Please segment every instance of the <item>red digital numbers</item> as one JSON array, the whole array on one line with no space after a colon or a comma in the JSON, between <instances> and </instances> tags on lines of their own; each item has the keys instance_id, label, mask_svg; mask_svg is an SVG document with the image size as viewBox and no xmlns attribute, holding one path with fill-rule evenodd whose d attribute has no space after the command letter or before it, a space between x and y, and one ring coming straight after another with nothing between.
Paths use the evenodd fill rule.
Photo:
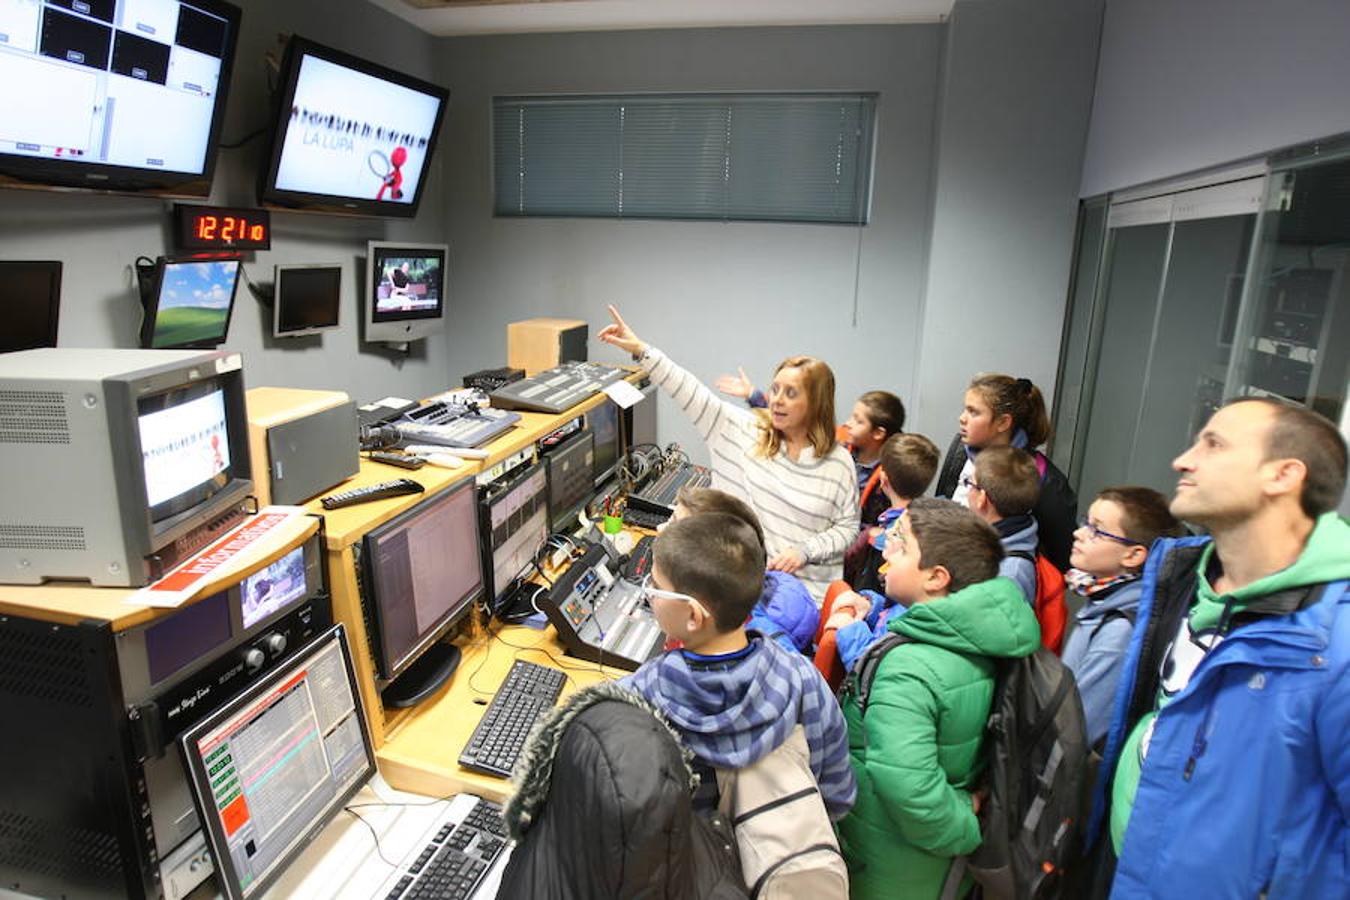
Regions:
<instances>
[{"instance_id":1,"label":"red digital numbers","mask_svg":"<svg viewBox=\"0 0 1350 900\"><path fill-rule=\"evenodd\" d=\"M198 238L209 241L215 240L218 223L217 217L213 215L204 215L198 218L196 233Z\"/></svg>"},{"instance_id":2,"label":"red digital numbers","mask_svg":"<svg viewBox=\"0 0 1350 900\"><path fill-rule=\"evenodd\" d=\"M220 207L196 207L180 205L176 207L178 249L185 250L220 248L232 251L270 249L270 227L269 216L265 210L235 209Z\"/></svg>"}]
</instances>

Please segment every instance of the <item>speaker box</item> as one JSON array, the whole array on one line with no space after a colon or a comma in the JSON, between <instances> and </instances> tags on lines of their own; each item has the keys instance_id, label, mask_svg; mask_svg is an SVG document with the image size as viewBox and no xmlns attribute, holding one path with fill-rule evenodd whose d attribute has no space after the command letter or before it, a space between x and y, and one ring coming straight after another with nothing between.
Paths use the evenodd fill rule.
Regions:
<instances>
[{"instance_id":1,"label":"speaker box","mask_svg":"<svg viewBox=\"0 0 1350 900\"><path fill-rule=\"evenodd\" d=\"M250 450L253 464L255 493L261 506L272 504L299 504L355 475L359 468L358 421L356 407L345 392L266 387L246 391Z\"/></svg>"},{"instance_id":2,"label":"speaker box","mask_svg":"<svg viewBox=\"0 0 1350 900\"><path fill-rule=\"evenodd\" d=\"M523 369L528 377L566 362L587 360L588 324L582 320L551 318L537 318L510 323L507 327L507 351L508 365L513 368Z\"/></svg>"}]
</instances>

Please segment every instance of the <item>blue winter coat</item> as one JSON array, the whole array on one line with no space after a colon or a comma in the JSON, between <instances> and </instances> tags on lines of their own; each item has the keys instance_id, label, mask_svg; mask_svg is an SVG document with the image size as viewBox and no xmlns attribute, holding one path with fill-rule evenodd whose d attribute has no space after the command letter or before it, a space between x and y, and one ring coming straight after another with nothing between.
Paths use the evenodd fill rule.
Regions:
<instances>
[{"instance_id":1,"label":"blue winter coat","mask_svg":"<svg viewBox=\"0 0 1350 900\"><path fill-rule=\"evenodd\" d=\"M1110 894L1114 900L1138 898L1301 898L1345 896L1350 877L1350 595L1340 581L1301 609L1242 624L1202 660L1188 683L1158 714ZM1163 540L1153 548L1143 581L1139 620L1153 626L1154 604L1159 603L1159 627L1136 627L1125 661L1101 775L1111 778L1122 741L1146 699L1135 683L1141 664L1176 619L1185 582L1204 539ZM1175 552L1183 562L1160 579L1164 559Z\"/></svg>"},{"instance_id":2,"label":"blue winter coat","mask_svg":"<svg viewBox=\"0 0 1350 900\"><path fill-rule=\"evenodd\" d=\"M780 571L766 571L762 595L752 611L747 627L772 638L788 651L804 652L814 640L819 621L819 610L805 585L795 576Z\"/></svg>"},{"instance_id":3,"label":"blue winter coat","mask_svg":"<svg viewBox=\"0 0 1350 900\"><path fill-rule=\"evenodd\" d=\"M1124 658L1133 632L1141 589L1141 582L1136 580L1124 583L1089 599L1076 615L1074 627L1069 632L1063 647L1062 661L1074 675L1084 709L1089 743L1095 744L1104 738L1111 720L1114 699L1119 682Z\"/></svg>"},{"instance_id":4,"label":"blue winter coat","mask_svg":"<svg viewBox=\"0 0 1350 900\"><path fill-rule=\"evenodd\" d=\"M1006 556L999 564L998 574L1011 579L1018 585L1029 605L1034 606L1037 587L1035 561L1039 541L1037 521L1031 515L1019 515L1000 520L995 526Z\"/></svg>"}]
</instances>

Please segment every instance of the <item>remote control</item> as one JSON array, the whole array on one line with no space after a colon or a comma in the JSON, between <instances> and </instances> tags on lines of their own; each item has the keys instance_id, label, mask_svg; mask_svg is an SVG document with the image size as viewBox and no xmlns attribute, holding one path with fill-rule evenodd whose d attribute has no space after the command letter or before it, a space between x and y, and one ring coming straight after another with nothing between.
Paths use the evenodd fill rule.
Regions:
<instances>
[{"instance_id":1,"label":"remote control","mask_svg":"<svg viewBox=\"0 0 1350 900\"><path fill-rule=\"evenodd\" d=\"M320 503L327 511L359 503L396 496L424 492L424 486L406 477L338 493L322 498Z\"/></svg>"},{"instance_id":2,"label":"remote control","mask_svg":"<svg viewBox=\"0 0 1350 900\"><path fill-rule=\"evenodd\" d=\"M425 465L425 460L419 457L385 451L373 451L368 453L368 459L406 469L417 469Z\"/></svg>"}]
</instances>

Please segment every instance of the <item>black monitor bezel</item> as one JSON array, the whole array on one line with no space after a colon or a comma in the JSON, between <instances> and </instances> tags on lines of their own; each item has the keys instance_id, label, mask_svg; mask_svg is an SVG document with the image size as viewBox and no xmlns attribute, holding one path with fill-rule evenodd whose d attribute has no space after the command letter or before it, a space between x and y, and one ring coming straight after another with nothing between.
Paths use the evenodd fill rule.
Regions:
<instances>
[{"instance_id":1,"label":"black monitor bezel","mask_svg":"<svg viewBox=\"0 0 1350 900\"><path fill-rule=\"evenodd\" d=\"M550 528L551 519L548 505L549 491L546 461L540 460L517 468L498 480L480 488L478 500L479 506L479 534L483 560L482 567L486 596L492 597L494 601L500 601L511 585L496 585L495 580L495 550L492 534L491 513L494 506L521 483L533 477L541 470L545 473L544 493L545 507L545 532Z\"/></svg>"},{"instance_id":2,"label":"black monitor bezel","mask_svg":"<svg viewBox=\"0 0 1350 900\"><path fill-rule=\"evenodd\" d=\"M277 264L274 270L273 302L273 338L285 338L300 337L335 330L341 327L341 298L342 268L340 264ZM331 312L331 323L318 326L310 326L293 330L283 330L281 326L283 298L282 283L284 273L297 271L323 271L337 273L337 288L332 299Z\"/></svg>"},{"instance_id":3,"label":"black monitor bezel","mask_svg":"<svg viewBox=\"0 0 1350 900\"><path fill-rule=\"evenodd\" d=\"M177 741L190 795L216 866L216 881L228 900L243 900L261 895L285 873L289 865L305 850L332 819L370 780L378 770L374 746L349 643L343 623L336 623L296 652L285 664L278 666L223 704L211 714L184 731ZM201 736L219 725L294 673L299 663L310 658L329 642L339 645L355 706L355 714L359 722L367 763L366 771L331 802L319 818L295 843L266 877L250 885L247 891L241 889L227 851L228 841L216 815L212 815L202 791L210 793L209 775L191 746Z\"/></svg>"},{"instance_id":4,"label":"black monitor bezel","mask_svg":"<svg viewBox=\"0 0 1350 900\"><path fill-rule=\"evenodd\" d=\"M598 489L615 476L622 464L626 445L625 409L606 396L599 405L586 414L587 429L597 436L596 447L600 446L597 438L599 433L595 427L594 419L598 411L602 409L607 410L606 415L612 415L614 423L614 461L606 470L594 472L593 486Z\"/></svg>"},{"instance_id":5,"label":"black monitor bezel","mask_svg":"<svg viewBox=\"0 0 1350 900\"><path fill-rule=\"evenodd\" d=\"M594 492L594 462L593 458L594 436L588 427L567 439L547 455L548 467L549 490L548 501L550 529L555 532L570 524L584 508ZM590 488L576 501L561 509L554 509L554 467L555 461L570 453L575 452L577 447L583 445L589 445L592 451Z\"/></svg>"},{"instance_id":6,"label":"black monitor bezel","mask_svg":"<svg viewBox=\"0 0 1350 900\"><path fill-rule=\"evenodd\" d=\"M203 198L210 194L224 114L240 30L241 8L224 0L191 0L190 5L227 20L229 26L221 63L214 108L208 132L201 173L189 173L17 155L0 153L0 187L39 189L78 189L107 193L147 194L166 197Z\"/></svg>"},{"instance_id":7,"label":"black monitor bezel","mask_svg":"<svg viewBox=\"0 0 1350 900\"><path fill-rule=\"evenodd\" d=\"M367 274L368 324L373 325L385 325L393 323L431 319L443 319L445 310L448 257L448 245L387 242L373 242L368 242ZM441 262L437 305L434 309L385 312L378 311L378 292L383 269L381 261L394 256L438 256Z\"/></svg>"},{"instance_id":8,"label":"black monitor bezel","mask_svg":"<svg viewBox=\"0 0 1350 900\"><path fill-rule=\"evenodd\" d=\"M48 322L45 343L34 344L8 348L3 343L5 337L0 337L0 352L10 352L27 349L57 346L59 323L59 314L63 268L63 262L55 260L0 260L0 280L7 280L6 272L24 268L29 268L44 272L49 275L49 299ZM4 311L0 309L0 319L3 319Z\"/></svg>"},{"instance_id":9,"label":"black monitor bezel","mask_svg":"<svg viewBox=\"0 0 1350 900\"><path fill-rule=\"evenodd\" d=\"M287 46L281 67L280 86L277 91L267 162L259 171L258 198L263 205L283 209L350 215L409 218L417 215L430 176L439 133L449 102L449 89L408 75L297 35L292 37ZM306 54L363 74L439 98L440 106L427 143L425 168L418 180L416 193L410 203L369 200L359 198L285 190L275 185L300 72L300 62Z\"/></svg>"},{"instance_id":10,"label":"black monitor bezel","mask_svg":"<svg viewBox=\"0 0 1350 900\"><path fill-rule=\"evenodd\" d=\"M146 300L139 338L140 348L145 349L215 349L227 340L240 281L243 277L242 255L214 255L210 256L186 256L158 257L155 263L150 292ZM238 267L221 336L217 339L172 344L156 347L151 344L154 334L155 326L160 310L160 298L166 266L175 264L227 262L236 261Z\"/></svg>"},{"instance_id":11,"label":"black monitor bezel","mask_svg":"<svg viewBox=\"0 0 1350 900\"><path fill-rule=\"evenodd\" d=\"M482 567L482 543L476 502L472 519L474 533L474 551L471 555L480 568L478 586L454 605L435 623L416 638L401 660L390 660L386 651L384 636L383 610L378 596L375 545L378 540L432 510L435 504L448 502L456 493L473 490L476 481L469 477L421 500L413 507L372 529L363 536L361 546L360 578L363 606L368 615L368 643L379 679L386 683L391 682L405 671L433 644L450 629L463 620L485 596L486 582Z\"/></svg>"}]
</instances>

